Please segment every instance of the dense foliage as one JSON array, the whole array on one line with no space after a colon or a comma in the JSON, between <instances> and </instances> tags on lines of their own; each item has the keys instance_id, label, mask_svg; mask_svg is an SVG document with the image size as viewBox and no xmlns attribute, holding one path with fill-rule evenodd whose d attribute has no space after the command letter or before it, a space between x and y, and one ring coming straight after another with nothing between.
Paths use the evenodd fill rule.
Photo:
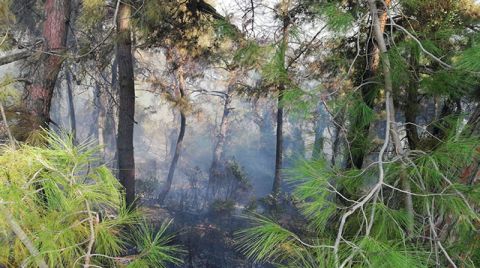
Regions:
<instances>
[{"instance_id":1,"label":"dense foliage","mask_svg":"<svg viewBox=\"0 0 480 268\"><path fill-rule=\"evenodd\" d=\"M130 267L165 267L167 263L181 263L178 258L179 248L170 245L172 237L166 233L168 224L163 224L157 232L145 221L139 212L125 207L121 186L105 165L95 166L95 154L97 150L90 144L74 145L71 138L62 138L50 134L45 136L45 145L35 147L23 144L17 149L5 146L1 147L0 162L0 192L1 208L0 229L2 230L0 240L0 264L9 267L30 266L51 267L105 266L110 267L126 265ZM135 248L139 251L132 256L125 256L129 248Z\"/></svg>"},{"instance_id":2,"label":"dense foliage","mask_svg":"<svg viewBox=\"0 0 480 268\"><path fill-rule=\"evenodd\" d=\"M468 112L475 103L478 90L478 72L475 68L478 33L474 28L478 20L478 6L468 1L425 1L354 1L332 6L339 13L353 16L354 20L343 20L348 26L342 35L340 30L331 42L335 47L322 65L325 85L330 81L335 82L333 89L323 89L334 96L326 106L337 128L344 153L333 146L332 158L325 154L321 157L302 161L286 175L294 188L293 194L294 202L306 220L306 225L302 227L276 219L283 213L276 211L273 216L249 215L255 226L239 232L239 247L248 257L258 261L268 261L279 266L314 267L445 267L475 267L480 265L478 240L479 214L479 186L476 178L479 140L478 130ZM435 115L429 115L427 109L432 103L443 106ZM327 16L335 20L336 16L322 12L319 16Z\"/></svg>"},{"instance_id":3,"label":"dense foliage","mask_svg":"<svg viewBox=\"0 0 480 268\"><path fill-rule=\"evenodd\" d=\"M0 49L10 50L0 57L0 66L20 61L16 75L4 75L0 83L0 139L10 142L0 150L0 265L52 267L98 266L161 267L180 264L180 248L173 245L165 223L156 228L138 212L146 205L158 214L178 213L179 226L188 226L189 266L211 261L194 260L193 251L204 246L198 238L213 237L222 245L236 245L237 253L254 262L266 262L281 267L480 267L480 43L480 2L473 0L247 0L243 1L169 0L121 1L7 0L0 3ZM50 108L65 87L71 136L60 137L42 132L45 127L61 133L64 126L52 120L63 117ZM96 141L78 146L76 114L90 118L81 120ZM267 196L255 196L255 186L269 184ZM87 93L86 101L74 95L75 88ZM174 119L167 125L163 120L170 108ZM118 170L118 182L104 162ZM250 226L237 217L246 211ZM216 258L229 267L224 255ZM79 114L78 104L89 106ZM231 242L235 228L242 228Z\"/></svg>"}]
</instances>

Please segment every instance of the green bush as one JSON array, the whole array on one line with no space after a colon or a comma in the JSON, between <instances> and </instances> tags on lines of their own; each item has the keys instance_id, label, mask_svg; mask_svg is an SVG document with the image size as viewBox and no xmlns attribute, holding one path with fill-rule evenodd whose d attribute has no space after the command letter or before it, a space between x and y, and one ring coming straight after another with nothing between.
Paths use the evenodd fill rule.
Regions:
<instances>
[{"instance_id":1,"label":"green bush","mask_svg":"<svg viewBox=\"0 0 480 268\"><path fill-rule=\"evenodd\" d=\"M75 146L71 138L64 139L52 134L46 134L46 145L40 146L20 145L17 149L9 147L2 147L0 153L0 215L0 266L15 267L78 267L83 266L102 267L129 266L137 267L141 263L148 267L164 267L168 262L179 263L180 259L174 256L181 250L170 244L172 237L165 234L168 224L163 224L158 233L154 233L137 211L125 207L121 185L106 166L93 166L96 149L89 144ZM129 249L137 249L134 256L124 257Z\"/></svg>"}]
</instances>

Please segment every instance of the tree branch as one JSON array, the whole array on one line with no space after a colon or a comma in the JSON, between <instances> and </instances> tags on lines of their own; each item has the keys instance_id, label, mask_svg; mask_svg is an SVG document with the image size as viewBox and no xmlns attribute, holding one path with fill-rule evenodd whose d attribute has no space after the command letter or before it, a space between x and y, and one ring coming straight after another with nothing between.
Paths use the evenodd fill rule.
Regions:
<instances>
[{"instance_id":1,"label":"tree branch","mask_svg":"<svg viewBox=\"0 0 480 268\"><path fill-rule=\"evenodd\" d=\"M18 50L8 53L8 54L1 57L0 58L0 66L1 66L17 61L28 58L29 57L34 54L34 52L30 50L24 49L20 50Z\"/></svg>"},{"instance_id":2,"label":"tree branch","mask_svg":"<svg viewBox=\"0 0 480 268\"><path fill-rule=\"evenodd\" d=\"M37 265L41 268L48 268L48 266L44 259L41 258L39 250L35 246L31 240L30 240L25 232L18 223L13 216L9 210L4 207L4 204L0 204L0 211L3 216L12 230L18 238L22 242L29 252L34 258Z\"/></svg>"}]
</instances>

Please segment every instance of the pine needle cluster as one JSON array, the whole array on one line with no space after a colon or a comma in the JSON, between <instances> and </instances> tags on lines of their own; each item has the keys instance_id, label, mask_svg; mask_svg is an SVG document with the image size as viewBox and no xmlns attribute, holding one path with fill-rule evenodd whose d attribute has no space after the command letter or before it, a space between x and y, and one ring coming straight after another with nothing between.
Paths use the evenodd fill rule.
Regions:
<instances>
[{"instance_id":1,"label":"pine needle cluster","mask_svg":"<svg viewBox=\"0 0 480 268\"><path fill-rule=\"evenodd\" d=\"M105 165L94 166L96 149L88 143L75 146L71 137L63 138L53 134L43 134L45 142L43 146L20 145L17 149L5 146L1 148L0 159L0 228L0 264L9 267L47 267L79 267L85 265L107 267L123 266L130 263L131 267L165 267L167 263L181 263L177 256L181 249L171 245L172 236L167 234L168 223L163 225L157 233L146 223L140 213L125 206L121 185ZM138 252L134 256L126 257L127 250L136 248Z\"/></svg>"}]
</instances>

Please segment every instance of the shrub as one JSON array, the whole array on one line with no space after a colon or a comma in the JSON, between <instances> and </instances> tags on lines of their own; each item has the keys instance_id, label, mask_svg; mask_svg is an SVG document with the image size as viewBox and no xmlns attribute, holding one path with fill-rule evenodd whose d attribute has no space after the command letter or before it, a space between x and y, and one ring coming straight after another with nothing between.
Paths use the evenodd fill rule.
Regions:
<instances>
[{"instance_id":1,"label":"shrub","mask_svg":"<svg viewBox=\"0 0 480 268\"><path fill-rule=\"evenodd\" d=\"M137 267L140 262L150 267L164 267L167 262L180 263L179 259L173 256L181 251L176 246L170 246L171 236L165 236L167 225L163 225L160 231L155 235L136 210L126 208L121 186L106 165L92 166L96 149L89 144L75 146L71 138L64 138L51 134L45 134L46 145L40 146L21 145L16 149L2 146L0 153L0 235L0 266L15 267L25 266L54 267L77 267L85 265L114 267L125 261ZM129 258L124 257L128 249L135 248L141 251Z\"/></svg>"}]
</instances>

